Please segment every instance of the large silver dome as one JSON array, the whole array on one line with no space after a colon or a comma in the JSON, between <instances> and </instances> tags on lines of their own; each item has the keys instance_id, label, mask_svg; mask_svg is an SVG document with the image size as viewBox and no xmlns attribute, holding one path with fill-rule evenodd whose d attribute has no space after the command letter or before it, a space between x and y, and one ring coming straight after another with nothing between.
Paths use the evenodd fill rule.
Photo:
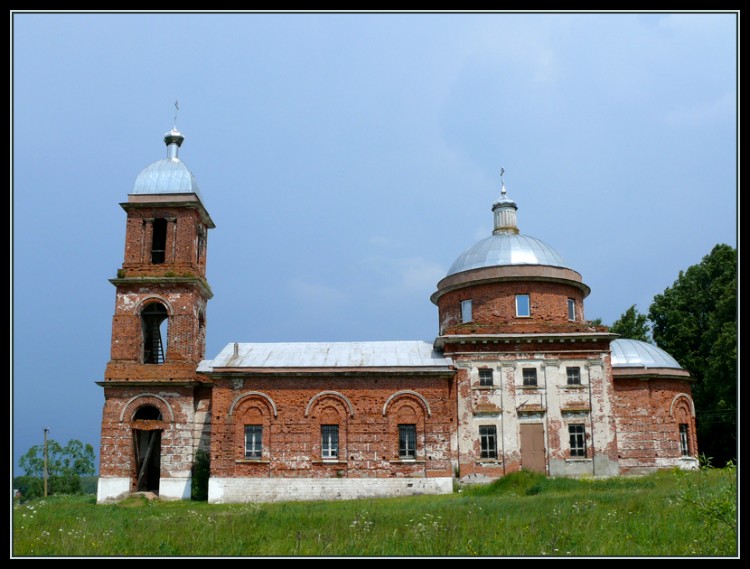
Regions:
<instances>
[{"instance_id":1,"label":"large silver dome","mask_svg":"<svg viewBox=\"0 0 750 569\"><path fill-rule=\"evenodd\" d=\"M565 268L570 268L556 250L542 241L533 237L518 234L504 233L497 233L481 240L469 248L458 257L448 271L447 276L473 269L495 266L512 265L544 265Z\"/></svg>"},{"instance_id":2,"label":"large silver dome","mask_svg":"<svg viewBox=\"0 0 750 569\"><path fill-rule=\"evenodd\" d=\"M136 180L131 194L179 194L194 193L202 201L196 180L183 162L178 157L178 149L185 138L177 129L172 130L164 135L164 141L167 145L167 158L153 163L141 171Z\"/></svg>"},{"instance_id":3,"label":"large silver dome","mask_svg":"<svg viewBox=\"0 0 750 569\"><path fill-rule=\"evenodd\" d=\"M610 343L611 351L611 363L614 368L632 367L649 368L666 368L683 369L673 357L663 350L653 345L646 342L630 339L615 339Z\"/></svg>"}]
</instances>

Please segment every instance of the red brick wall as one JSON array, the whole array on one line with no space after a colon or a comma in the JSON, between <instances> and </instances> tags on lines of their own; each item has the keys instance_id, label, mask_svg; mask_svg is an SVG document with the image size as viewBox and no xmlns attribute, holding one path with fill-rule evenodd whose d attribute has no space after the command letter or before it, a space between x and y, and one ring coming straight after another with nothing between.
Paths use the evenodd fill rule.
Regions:
<instances>
[{"instance_id":1,"label":"red brick wall","mask_svg":"<svg viewBox=\"0 0 750 569\"><path fill-rule=\"evenodd\" d=\"M451 378L444 376L377 375L368 373L327 376L288 377L281 373L242 379L217 378L213 389L212 416L211 473L218 477L326 477L451 476L451 437L455 424L455 396ZM320 450L320 424L334 420L339 426L339 461L334 463L323 462ZM400 462L398 455L398 425L401 421L417 424L417 456L414 462ZM263 424L264 453L261 461L244 460L244 424ZM402 394L389 401L385 417L382 411L390 397L401 391L418 392L430 404L431 416L420 398L408 393ZM235 403L238 397L252 392L261 393L265 396L249 395ZM275 417L269 398L275 403L277 413ZM329 392L342 394L348 402Z\"/></svg>"},{"instance_id":2,"label":"red brick wall","mask_svg":"<svg viewBox=\"0 0 750 569\"><path fill-rule=\"evenodd\" d=\"M160 412L162 417L161 424L162 430L160 456L162 477L169 477L172 472L179 471L183 473L191 468L195 450L194 398L193 387L175 386L163 391L153 389L149 390L144 385L134 385L130 387L106 387L101 431L100 476L130 477L135 482L135 466L132 433L134 427L133 418L137 410L146 405L156 407Z\"/></svg>"},{"instance_id":3,"label":"red brick wall","mask_svg":"<svg viewBox=\"0 0 750 569\"><path fill-rule=\"evenodd\" d=\"M615 416L618 434L618 453L622 473L662 467L665 460L672 460L681 458L679 431L679 423L689 424L691 455L696 456L695 418L692 414L691 405L692 398L690 385L686 380L657 378L648 379L636 378L630 379L619 377L614 380L613 412Z\"/></svg>"},{"instance_id":4,"label":"red brick wall","mask_svg":"<svg viewBox=\"0 0 750 569\"><path fill-rule=\"evenodd\" d=\"M522 333L558 331L563 332L583 330L583 292L574 286L557 283L529 281L478 284L445 293L438 299L439 317L442 334L457 334L477 332L486 333ZM515 294L530 294L531 317L516 317ZM469 323L461 323L461 301L472 299L473 309L473 321ZM567 298L575 299L576 305L576 322L568 321Z\"/></svg>"},{"instance_id":5,"label":"red brick wall","mask_svg":"<svg viewBox=\"0 0 750 569\"><path fill-rule=\"evenodd\" d=\"M132 284L118 285L112 328L111 359L115 361L123 360L139 362L143 361L143 336L140 313L149 302L159 302L166 307L169 316L166 361L171 362L187 361L198 364L205 356L205 322L201 315L205 314L207 301L195 285L164 282L145 285Z\"/></svg>"},{"instance_id":6,"label":"red brick wall","mask_svg":"<svg viewBox=\"0 0 750 569\"><path fill-rule=\"evenodd\" d=\"M206 258L206 240L207 228L202 222L197 209L184 207L140 207L129 208L126 229L125 254L122 268L126 276L164 276L166 271L182 276L187 275L205 276ZM165 257L164 263L151 264L151 248L153 236L153 219L167 218ZM203 243L198 256L198 234L204 234Z\"/></svg>"}]
</instances>

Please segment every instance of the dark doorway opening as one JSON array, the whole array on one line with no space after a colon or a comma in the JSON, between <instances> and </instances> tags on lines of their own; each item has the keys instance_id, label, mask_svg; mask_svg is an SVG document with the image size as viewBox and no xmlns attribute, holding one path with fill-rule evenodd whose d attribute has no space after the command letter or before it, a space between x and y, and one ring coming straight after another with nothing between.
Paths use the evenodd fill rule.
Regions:
<instances>
[{"instance_id":1,"label":"dark doorway opening","mask_svg":"<svg viewBox=\"0 0 750 569\"><path fill-rule=\"evenodd\" d=\"M161 439L162 428L160 424L162 417L158 409L152 406L146 406L139 408L134 417L133 434L133 443L135 463L135 491L148 491L158 494L159 490L160 470Z\"/></svg>"}]
</instances>

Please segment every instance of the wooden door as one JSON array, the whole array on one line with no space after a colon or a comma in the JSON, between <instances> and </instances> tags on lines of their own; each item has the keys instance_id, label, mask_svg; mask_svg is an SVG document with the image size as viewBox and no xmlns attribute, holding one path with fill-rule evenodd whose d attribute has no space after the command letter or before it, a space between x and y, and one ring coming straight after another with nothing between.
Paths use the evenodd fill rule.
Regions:
<instances>
[{"instance_id":1,"label":"wooden door","mask_svg":"<svg viewBox=\"0 0 750 569\"><path fill-rule=\"evenodd\" d=\"M521 466L523 470L530 470L546 474L546 451L544 443L544 429L543 424L539 423L520 424L521 452Z\"/></svg>"}]
</instances>

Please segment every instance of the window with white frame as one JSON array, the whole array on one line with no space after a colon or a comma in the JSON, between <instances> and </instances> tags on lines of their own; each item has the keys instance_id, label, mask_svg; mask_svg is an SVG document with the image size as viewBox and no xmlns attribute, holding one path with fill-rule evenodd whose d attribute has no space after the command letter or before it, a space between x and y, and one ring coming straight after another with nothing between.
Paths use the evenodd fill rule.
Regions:
<instances>
[{"instance_id":1,"label":"window with white frame","mask_svg":"<svg viewBox=\"0 0 750 569\"><path fill-rule=\"evenodd\" d=\"M398 424L399 432L399 457L402 459L414 459L416 456L416 424Z\"/></svg>"},{"instance_id":2,"label":"window with white frame","mask_svg":"<svg viewBox=\"0 0 750 569\"><path fill-rule=\"evenodd\" d=\"M473 321L473 313L472 300L468 299L461 301L461 319L462 323L467 323Z\"/></svg>"},{"instance_id":3,"label":"window with white frame","mask_svg":"<svg viewBox=\"0 0 750 569\"><path fill-rule=\"evenodd\" d=\"M537 370L534 368L522 368L523 386L537 386Z\"/></svg>"},{"instance_id":4,"label":"window with white frame","mask_svg":"<svg viewBox=\"0 0 750 569\"><path fill-rule=\"evenodd\" d=\"M479 426L480 446L480 458L485 459L497 459L497 437L496 426Z\"/></svg>"},{"instance_id":5,"label":"window with white frame","mask_svg":"<svg viewBox=\"0 0 750 569\"><path fill-rule=\"evenodd\" d=\"M575 300L570 298L567 300L568 314L568 318L571 322L576 320L576 313Z\"/></svg>"},{"instance_id":6,"label":"window with white frame","mask_svg":"<svg viewBox=\"0 0 750 569\"><path fill-rule=\"evenodd\" d=\"M516 306L516 317L530 317L530 298L529 294L518 294L515 296Z\"/></svg>"},{"instance_id":7,"label":"window with white frame","mask_svg":"<svg viewBox=\"0 0 750 569\"><path fill-rule=\"evenodd\" d=\"M679 425L680 445L681 456L690 456L689 433L688 426L685 422Z\"/></svg>"},{"instance_id":8,"label":"window with white frame","mask_svg":"<svg viewBox=\"0 0 750 569\"><path fill-rule=\"evenodd\" d=\"M262 458L262 431L263 429L261 425L245 425L245 459L258 459Z\"/></svg>"},{"instance_id":9,"label":"window with white frame","mask_svg":"<svg viewBox=\"0 0 750 569\"><path fill-rule=\"evenodd\" d=\"M567 381L567 385L581 385L581 380L580 367L566 367Z\"/></svg>"},{"instance_id":10,"label":"window with white frame","mask_svg":"<svg viewBox=\"0 0 750 569\"><path fill-rule=\"evenodd\" d=\"M338 458L339 450L339 425L321 425L321 452L322 458L332 460Z\"/></svg>"},{"instance_id":11,"label":"window with white frame","mask_svg":"<svg viewBox=\"0 0 750 569\"><path fill-rule=\"evenodd\" d=\"M479 385L483 387L489 387L493 386L493 370L489 368L481 368L477 371L479 371Z\"/></svg>"},{"instance_id":12,"label":"window with white frame","mask_svg":"<svg viewBox=\"0 0 750 569\"><path fill-rule=\"evenodd\" d=\"M586 457L586 450L585 427L583 424L572 424L568 426L570 447L570 456L578 458L582 457Z\"/></svg>"}]
</instances>

